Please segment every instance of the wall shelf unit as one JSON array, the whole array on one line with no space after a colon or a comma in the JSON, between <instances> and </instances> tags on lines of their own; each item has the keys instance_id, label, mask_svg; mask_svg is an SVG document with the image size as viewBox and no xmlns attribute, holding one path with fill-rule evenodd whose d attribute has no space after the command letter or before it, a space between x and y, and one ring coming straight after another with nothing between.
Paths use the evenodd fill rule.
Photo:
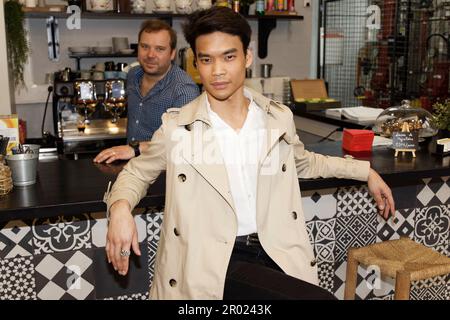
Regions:
<instances>
[{"instance_id":1,"label":"wall shelf unit","mask_svg":"<svg viewBox=\"0 0 450 320\"><path fill-rule=\"evenodd\" d=\"M245 19L252 20L257 20L258 24L258 56L262 59L267 57L268 39L272 30L276 28L277 20L288 20L297 21L305 19L300 15L265 15L261 16L257 15L247 15ZM167 21L171 26L173 19L184 19L187 15L172 13L157 14L151 13L147 14L130 14L111 12L104 13L86 12L81 12L81 19L100 19L143 19L158 18ZM25 17L32 19L44 19L53 16L56 18L65 19L71 15L65 12L25 12Z\"/></svg>"}]
</instances>

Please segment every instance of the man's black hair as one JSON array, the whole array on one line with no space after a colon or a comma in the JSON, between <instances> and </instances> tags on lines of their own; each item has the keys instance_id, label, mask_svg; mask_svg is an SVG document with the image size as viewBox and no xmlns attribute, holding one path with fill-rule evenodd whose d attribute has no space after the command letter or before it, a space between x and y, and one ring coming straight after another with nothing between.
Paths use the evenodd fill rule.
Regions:
<instances>
[{"instance_id":1,"label":"man's black hair","mask_svg":"<svg viewBox=\"0 0 450 320\"><path fill-rule=\"evenodd\" d=\"M235 13L232 9L225 7L218 7L214 6L208 9L196 11L189 15L187 22L183 24L183 32L186 40L189 44L194 52L194 56L196 56L196 50L195 45L196 39L200 36L216 32L221 32L239 37L243 46L244 54L246 54L251 38L251 29L247 20L238 13Z\"/></svg>"}]
</instances>

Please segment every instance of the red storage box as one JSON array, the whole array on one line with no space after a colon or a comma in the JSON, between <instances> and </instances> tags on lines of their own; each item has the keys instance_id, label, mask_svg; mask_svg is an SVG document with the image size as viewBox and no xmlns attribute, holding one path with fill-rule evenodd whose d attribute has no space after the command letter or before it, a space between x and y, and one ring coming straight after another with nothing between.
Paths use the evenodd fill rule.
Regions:
<instances>
[{"instance_id":1,"label":"red storage box","mask_svg":"<svg viewBox=\"0 0 450 320\"><path fill-rule=\"evenodd\" d=\"M372 151L372 145L374 138L374 132L371 130L346 129L345 129L344 128L343 135L342 148L348 151L356 152L365 151Z\"/></svg>"}]
</instances>

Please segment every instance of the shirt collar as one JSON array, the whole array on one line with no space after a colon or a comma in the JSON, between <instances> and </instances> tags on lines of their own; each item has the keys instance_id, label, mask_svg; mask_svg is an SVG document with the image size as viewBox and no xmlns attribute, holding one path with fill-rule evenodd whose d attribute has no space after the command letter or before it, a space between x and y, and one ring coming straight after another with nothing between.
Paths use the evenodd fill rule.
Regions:
<instances>
[{"instance_id":1,"label":"shirt collar","mask_svg":"<svg viewBox=\"0 0 450 320\"><path fill-rule=\"evenodd\" d=\"M159 90L159 88L164 87L166 86L168 81L172 78L172 75L174 71L174 64L172 61L168 71L164 77L157 82L147 95L151 92L155 90ZM136 69L135 76L135 84L137 88L141 88L140 87L144 73L143 67L139 65Z\"/></svg>"}]
</instances>

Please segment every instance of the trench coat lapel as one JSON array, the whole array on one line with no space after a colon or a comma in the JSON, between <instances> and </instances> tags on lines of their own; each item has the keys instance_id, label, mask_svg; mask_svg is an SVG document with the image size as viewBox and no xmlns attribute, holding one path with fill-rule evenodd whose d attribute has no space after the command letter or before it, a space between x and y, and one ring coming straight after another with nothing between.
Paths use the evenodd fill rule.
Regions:
<instances>
[{"instance_id":1,"label":"trench coat lapel","mask_svg":"<svg viewBox=\"0 0 450 320\"><path fill-rule=\"evenodd\" d=\"M279 172L279 155L278 146L281 139L286 138L286 120L281 116L279 108L275 103L258 93L252 92L254 100L260 107L264 109L266 116L266 127L267 131L259 163L257 187L257 198L256 209L258 230L262 230L260 226L264 224L265 216L269 208L271 196L271 187L272 181Z\"/></svg>"},{"instance_id":2,"label":"trench coat lapel","mask_svg":"<svg viewBox=\"0 0 450 320\"><path fill-rule=\"evenodd\" d=\"M196 99L181 111L178 124L183 125L188 128L188 141L192 142L190 150L193 151L189 154L183 153L184 160L188 163L219 193L232 209L236 212L230 188L226 169L219 144L212 130L205 102L206 97L204 93ZM208 139L203 139L205 135L208 135Z\"/></svg>"}]
</instances>

